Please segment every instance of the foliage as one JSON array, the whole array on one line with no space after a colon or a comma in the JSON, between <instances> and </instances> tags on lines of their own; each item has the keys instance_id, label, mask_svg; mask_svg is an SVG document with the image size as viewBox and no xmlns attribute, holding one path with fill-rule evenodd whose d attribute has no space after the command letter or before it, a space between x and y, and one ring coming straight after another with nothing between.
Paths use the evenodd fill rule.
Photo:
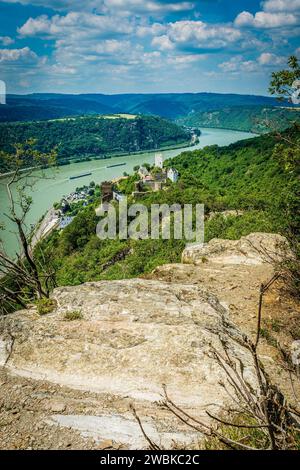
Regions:
<instances>
[{"instance_id":1,"label":"foliage","mask_svg":"<svg viewBox=\"0 0 300 470\"><path fill-rule=\"evenodd\" d=\"M285 213L287 229L286 234L290 242L294 255L294 259L285 261L280 268L285 272L286 280L286 286L291 293L299 297L300 295L300 148L299 133L300 127L298 123L287 133L277 133L279 144L274 148L273 157L278 161L284 172L287 184L285 189L284 196L281 201L281 210ZM270 88L270 92L277 95L281 99L291 99L295 90L293 86L294 81L300 79L300 71L299 62L296 57L291 56L288 62L289 68L273 73Z\"/></svg>"},{"instance_id":2,"label":"foliage","mask_svg":"<svg viewBox=\"0 0 300 470\"><path fill-rule=\"evenodd\" d=\"M200 112L193 112L177 120L178 124L193 127L198 127L217 128L230 129L247 132L262 133L268 132L271 128L283 130L291 126L293 122L300 121L300 113L298 109L273 107L255 106L237 106L235 107L224 107L223 109Z\"/></svg>"},{"instance_id":3,"label":"foliage","mask_svg":"<svg viewBox=\"0 0 300 470\"><path fill-rule=\"evenodd\" d=\"M31 207L32 199L28 194L28 189L32 190L36 181L43 176L43 172L33 177L34 170L41 167L55 165L56 153L52 150L48 153L42 153L34 149L34 141L27 141L23 144L15 144L13 154L1 152L0 157L10 171L10 175L4 182L9 202L8 210L6 215L14 225L21 250L15 257L11 257L6 253L0 237L0 314L5 314L19 306L25 307L28 300L40 299L44 297L49 297L50 291L55 285L55 273L51 270L47 261L43 258L38 268L36 258L30 247L30 235L27 228L27 216ZM15 195L12 188L17 190Z\"/></svg>"},{"instance_id":4,"label":"foliage","mask_svg":"<svg viewBox=\"0 0 300 470\"><path fill-rule=\"evenodd\" d=\"M276 221L268 211L251 210L249 211L245 211L243 214L239 215L224 216L220 214L205 223L205 237L206 241L216 238L236 240L253 232L267 232L267 233L280 231L280 225L276 228Z\"/></svg>"},{"instance_id":5,"label":"foliage","mask_svg":"<svg viewBox=\"0 0 300 470\"><path fill-rule=\"evenodd\" d=\"M138 180L139 182L139 177L136 172L134 175L132 175L125 179L120 181L118 184L118 187L119 191L128 196L130 196L135 189L135 184Z\"/></svg>"},{"instance_id":6,"label":"foliage","mask_svg":"<svg viewBox=\"0 0 300 470\"><path fill-rule=\"evenodd\" d=\"M57 306L57 301L56 303L55 299L45 298L41 298L43 299L38 299L36 302L37 310L40 316L45 315L52 312Z\"/></svg>"},{"instance_id":7,"label":"foliage","mask_svg":"<svg viewBox=\"0 0 300 470\"><path fill-rule=\"evenodd\" d=\"M281 99L290 99L295 90L291 87L295 81L300 79L300 70L299 61L296 56L291 56L288 61L289 68L278 71L272 73L272 77L269 89L269 92L273 95L277 95Z\"/></svg>"},{"instance_id":8,"label":"foliage","mask_svg":"<svg viewBox=\"0 0 300 470\"><path fill-rule=\"evenodd\" d=\"M78 161L87 157L96 157L103 158L109 154L116 154L136 152L181 144L189 141L190 135L186 130L173 123L157 117L147 116L140 116L133 119L120 118L116 119L107 119L100 116L95 117L82 117L60 120L12 123L0 123L0 148L2 152L0 156L0 171L10 171L3 156L3 151L11 153L16 142L23 144L30 139L35 139L35 148L37 152L50 152L53 148L57 148L58 162L65 162L77 156ZM30 159L25 164L30 166Z\"/></svg>"},{"instance_id":9,"label":"foliage","mask_svg":"<svg viewBox=\"0 0 300 470\"><path fill-rule=\"evenodd\" d=\"M83 319L83 315L81 311L77 310L78 311L74 310L75 311L67 311L64 316L64 319L68 321L72 321L79 320Z\"/></svg>"},{"instance_id":10,"label":"foliage","mask_svg":"<svg viewBox=\"0 0 300 470\"><path fill-rule=\"evenodd\" d=\"M61 118L69 116L122 113L156 115L172 119L187 115L193 111L205 111L221 109L224 107L261 105L266 106L276 105L276 100L265 96L258 96L231 94L208 93L146 94L109 95L97 94L66 95L57 94L42 93L33 95L7 95L7 104L0 107L0 121L20 121Z\"/></svg>"},{"instance_id":11,"label":"foliage","mask_svg":"<svg viewBox=\"0 0 300 470\"><path fill-rule=\"evenodd\" d=\"M243 442L247 446L254 448L258 448L261 443L265 438L263 431L256 427L250 427L257 425L257 422L245 413L239 412L241 413L236 414L232 420L232 426L228 425L220 424L217 429L225 438L234 441ZM200 443L202 450L229 450L230 448L224 443L220 442L219 438L215 435L205 436L203 441ZM243 427L243 425L250 426L248 427Z\"/></svg>"},{"instance_id":12,"label":"foliage","mask_svg":"<svg viewBox=\"0 0 300 470\"><path fill-rule=\"evenodd\" d=\"M230 209L236 209L240 211L238 216L224 216L220 214L212 218L208 217L205 224L205 236L206 242L215 237L237 239L244 235L257 231L286 233L287 228L285 211L281 201L285 200L287 185L296 181L293 173L287 175L280 163L273 156L273 151L277 143L276 135L267 135L241 142L222 148L214 146L192 152L185 152L166 163L177 168L181 176L179 181L158 192L150 192L139 201L149 208L152 203L163 204L205 203L207 217L211 211L220 212ZM58 285L76 285L84 282L108 279L119 279L139 276L150 272L159 265L180 261L185 244L185 240L100 240L96 235L97 220L93 205L82 210L62 233L55 232L46 240L41 243L45 256L51 257L57 274ZM136 174L119 182L118 189L124 193L130 195L138 178ZM295 136L299 137L299 130L294 130ZM129 204L133 201L129 198Z\"/></svg>"}]
</instances>

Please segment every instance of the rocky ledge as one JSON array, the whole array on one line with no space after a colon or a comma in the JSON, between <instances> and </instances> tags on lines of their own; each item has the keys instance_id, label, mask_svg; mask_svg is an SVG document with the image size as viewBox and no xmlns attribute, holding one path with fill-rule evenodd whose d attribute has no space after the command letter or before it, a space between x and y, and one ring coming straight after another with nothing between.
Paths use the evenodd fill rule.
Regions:
<instances>
[{"instance_id":1,"label":"rocky ledge","mask_svg":"<svg viewBox=\"0 0 300 470\"><path fill-rule=\"evenodd\" d=\"M231 322L231 311L223 301L221 293L216 296L202 278L215 276L232 261L249 266L267 262L261 255L261 245L279 259L279 246L285 240L278 236L265 234L253 234L237 242L227 241L212 241L206 247L187 248L183 255L183 261L193 263L195 267L176 265L156 270L152 279L140 279L94 282L72 287L62 287L55 290L52 296L58 304L52 313L40 316L34 306L1 319L0 328L0 364L9 376L59 387L63 390L78 390L78 394L96 394L99 409L96 414L82 413L73 408L71 413L66 412L66 400L54 404L42 419L46 426L61 426L78 430L82 436L100 440L111 439L120 444L132 448L142 448L146 444L130 411L130 404L134 404L152 437L168 447L172 441L185 442L195 438L168 417L153 403L161 398L164 383L174 402L196 416L207 419L206 410L217 413L229 404L230 398L221 383L227 380L226 374L211 355L212 347L221 352L225 344L231 357L244 364L244 374L251 386L256 387L251 355L241 344L244 337L240 329ZM207 263L203 263L203 257L214 259L213 271L209 272ZM80 318L72 321L66 319L72 317L71 312L81 312ZM256 283L258 273L265 274L265 270L255 271ZM157 427L158 423L163 421L163 426Z\"/></svg>"}]
</instances>

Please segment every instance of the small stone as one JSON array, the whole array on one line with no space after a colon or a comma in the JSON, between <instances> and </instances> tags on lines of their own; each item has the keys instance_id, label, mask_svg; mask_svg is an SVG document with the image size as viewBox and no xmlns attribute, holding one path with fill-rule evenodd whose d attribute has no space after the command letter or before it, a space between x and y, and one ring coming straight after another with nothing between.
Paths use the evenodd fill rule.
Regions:
<instances>
[{"instance_id":1,"label":"small stone","mask_svg":"<svg viewBox=\"0 0 300 470\"><path fill-rule=\"evenodd\" d=\"M60 402L52 402L49 407L52 412L57 413L61 413L65 411L66 409L66 405L64 403Z\"/></svg>"},{"instance_id":2,"label":"small stone","mask_svg":"<svg viewBox=\"0 0 300 470\"><path fill-rule=\"evenodd\" d=\"M113 448L113 441L108 439L107 440L101 441L98 446L99 451L100 450L103 450Z\"/></svg>"}]
</instances>

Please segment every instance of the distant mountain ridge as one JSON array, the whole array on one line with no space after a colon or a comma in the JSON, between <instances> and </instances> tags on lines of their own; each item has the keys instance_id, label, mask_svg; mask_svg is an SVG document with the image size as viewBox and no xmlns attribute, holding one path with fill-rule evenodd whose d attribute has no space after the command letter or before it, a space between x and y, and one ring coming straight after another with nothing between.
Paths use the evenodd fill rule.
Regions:
<instances>
[{"instance_id":1,"label":"distant mountain ridge","mask_svg":"<svg viewBox=\"0 0 300 470\"><path fill-rule=\"evenodd\" d=\"M134 114L155 115L171 119L176 119L194 112L204 112L235 106L278 106L279 102L274 98L263 96L231 94L207 93L149 94L122 94L116 95L94 94L77 94L36 93L28 95L7 95L7 105L0 105L0 121L17 121L50 119L69 116L99 114L129 113Z\"/></svg>"}]
</instances>

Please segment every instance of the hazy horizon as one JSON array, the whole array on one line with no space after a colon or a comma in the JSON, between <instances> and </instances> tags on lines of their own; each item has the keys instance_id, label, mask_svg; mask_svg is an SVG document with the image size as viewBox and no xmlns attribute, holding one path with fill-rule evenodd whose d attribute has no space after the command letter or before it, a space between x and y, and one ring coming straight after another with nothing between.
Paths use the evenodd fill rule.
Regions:
<instances>
[{"instance_id":1,"label":"hazy horizon","mask_svg":"<svg viewBox=\"0 0 300 470\"><path fill-rule=\"evenodd\" d=\"M117 93L104 93L100 91L98 92L75 92L71 93L65 92L40 91L39 92L19 93L7 93L7 96L18 96L41 95L69 95L73 96L88 95L102 95L106 96L135 95L186 95L209 94L231 95L252 96L256 96L260 97L273 98L271 94L260 94L248 93L218 92L214 91L210 92L201 91L191 92L154 92L150 93L144 92L120 93L116 92Z\"/></svg>"}]
</instances>

